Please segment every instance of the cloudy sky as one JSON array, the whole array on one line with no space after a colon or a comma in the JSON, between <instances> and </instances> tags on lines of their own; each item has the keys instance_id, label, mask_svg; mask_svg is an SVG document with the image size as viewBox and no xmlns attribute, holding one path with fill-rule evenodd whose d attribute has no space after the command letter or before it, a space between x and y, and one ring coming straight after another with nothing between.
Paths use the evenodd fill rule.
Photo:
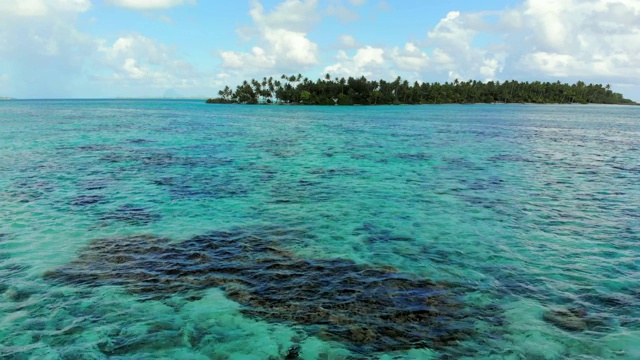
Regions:
<instances>
[{"instance_id":1,"label":"cloudy sky","mask_svg":"<svg viewBox=\"0 0 640 360\"><path fill-rule=\"evenodd\" d=\"M398 75L413 81L487 80L576 81L611 84L613 89L640 102L640 0L255 0L0 0L0 95L21 98L56 98L180 96L214 96L223 85L234 85L245 79L301 73L314 80L324 75L393 79Z\"/></svg>"}]
</instances>

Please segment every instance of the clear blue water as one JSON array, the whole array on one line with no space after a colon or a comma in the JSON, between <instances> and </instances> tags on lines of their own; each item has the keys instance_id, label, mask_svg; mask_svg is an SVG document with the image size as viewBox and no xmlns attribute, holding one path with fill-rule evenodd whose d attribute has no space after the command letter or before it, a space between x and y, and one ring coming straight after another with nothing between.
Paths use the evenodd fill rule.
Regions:
<instances>
[{"instance_id":1,"label":"clear blue water","mask_svg":"<svg viewBox=\"0 0 640 360\"><path fill-rule=\"evenodd\" d=\"M348 107L228 106L190 101L0 101L0 358L106 358L265 359L294 358L313 359L372 358L639 359L640 353L640 107L511 105ZM424 298L432 299L427 311Z\"/></svg>"}]
</instances>

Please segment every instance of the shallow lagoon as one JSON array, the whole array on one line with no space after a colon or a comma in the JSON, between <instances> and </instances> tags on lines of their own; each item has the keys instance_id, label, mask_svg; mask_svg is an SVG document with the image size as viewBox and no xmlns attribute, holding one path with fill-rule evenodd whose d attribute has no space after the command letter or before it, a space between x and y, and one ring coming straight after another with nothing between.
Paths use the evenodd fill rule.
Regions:
<instances>
[{"instance_id":1,"label":"shallow lagoon","mask_svg":"<svg viewBox=\"0 0 640 360\"><path fill-rule=\"evenodd\" d=\"M640 107L499 105L362 107L307 107L208 105L193 101L13 101L0 104L0 356L11 358L275 358L333 359L342 358L568 358L637 359L640 349Z\"/></svg>"}]
</instances>

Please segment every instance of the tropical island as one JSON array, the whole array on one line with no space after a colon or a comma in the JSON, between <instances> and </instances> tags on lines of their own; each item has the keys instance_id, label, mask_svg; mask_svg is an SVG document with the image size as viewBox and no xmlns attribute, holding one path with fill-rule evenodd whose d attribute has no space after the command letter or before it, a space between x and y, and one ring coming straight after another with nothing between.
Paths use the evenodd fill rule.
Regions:
<instances>
[{"instance_id":1,"label":"tropical island","mask_svg":"<svg viewBox=\"0 0 640 360\"><path fill-rule=\"evenodd\" d=\"M363 76L359 78L333 78L328 74L314 82L299 74L289 76L283 75L278 79L264 77L262 81L254 79L242 82L234 91L228 86L218 92L219 97L207 99L206 103L221 104L289 104L312 105L364 105L439 104L508 103L565 104L620 104L637 105L636 103L611 90L611 85L587 84L581 81L571 84L556 82L543 82L493 81L483 82L474 80L439 83L415 82L411 84L399 77L390 82L384 80L370 81Z\"/></svg>"}]
</instances>

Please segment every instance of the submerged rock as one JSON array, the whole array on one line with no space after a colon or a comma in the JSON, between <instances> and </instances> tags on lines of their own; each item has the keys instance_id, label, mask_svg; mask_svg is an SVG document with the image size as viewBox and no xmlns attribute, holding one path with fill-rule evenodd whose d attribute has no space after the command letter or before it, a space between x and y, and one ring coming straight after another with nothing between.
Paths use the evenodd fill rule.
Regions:
<instances>
[{"instance_id":1,"label":"submerged rock","mask_svg":"<svg viewBox=\"0 0 640 360\"><path fill-rule=\"evenodd\" d=\"M573 331L583 331L587 329L588 323L586 316L587 315L585 310L577 308L572 308L568 309L554 309L546 311L543 315L543 319L547 322L556 326L564 330Z\"/></svg>"},{"instance_id":2,"label":"submerged rock","mask_svg":"<svg viewBox=\"0 0 640 360\"><path fill-rule=\"evenodd\" d=\"M482 317L482 311L462 302L463 288L416 278L410 275L359 264L343 259L308 259L300 258L281 248L277 238L268 240L249 232L213 232L174 244L168 239L144 235L96 240L80 251L79 257L67 265L46 274L48 280L70 284L94 286L119 285L140 296L141 300L170 298L179 294L189 297L206 288L219 287L224 289L228 297L243 305L243 314L270 320L302 325L311 333L325 339L339 341L355 352L364 353L426 347L435 348L452 345L474 333L474 321ZM295 358L297 350L288 353L289 358Z\"/></svg>"},{"instance_id":3,"label":"submerged rock","mask_svg":"<svg viewBox=\"0 0 640 360\"><path fill-rule=\"evenodd\" d=\"M70 205L75 206L87 206L97 204L104 203L106 199L104 196L100 195L88 194L90 195L79 195L73 199L70 203Z\"/></svg>"},{"instance_id":4,"label":"submerged rock","mask_svg":"<svg viewBox=\"0 0 640 360\"><path fill-rule=\"evenodd\" d=\"M81 188L87 191L100 190L107 188L108 184L108 180L106 179L94 179L86 182L81 186Z\"/></svg>"},{"instance_id":5,"label":"submerged rock","mask_svg":"<svg viewBox=\"0 0 640 360\"><path fill-rule=\"evenodd\" d=\"M130 144L144 144L153 143L156 141L140 138L136 138L132 139L128 139L126 142Z\"/></svg>"},{"instance_id":6,"label":"submerged rock","mask_svg":"<svg viewBox=\"0 0 640 360\"><path fill-rule=\"evenodd\" d=\"M423 153L400 153L395 156L399 159L405 160L422 161L427 161L431 160L431 156L429 154Z\"/></svg>"},{"instance_id":7,"label":"submerged rock","mask_svg":"<svg viewBox=\"0 0 640 360\"><path fill-rule=\"evenodd\" d=\"M31 292L21 289L20 289L14 286L10 287L4 291L4 296L6 300L13 302L21 302L26 300L31 296Z\"/></svg>"},{"instance_id":8,"label":"submerged rock","mask_svg":"<svg viewBox=\"0 0 640 360\"><path fill-rule=\"evenodd\" d=\"M362 226L355 229L353 235L366 234L366 241L372 244L377 243L400 242L410 242L414 240L411 237L394 234L391 230L380 228L370 223L364 223Z\"/></svg>"},{"instance_id":9,"label":"submerged rock","mask_svg":"<svg viewBox=\"0 0 640 360\"><path fill-rule=\"evenodd\" d=\"M535 161L527 157L514 154L499 154L494 156L493 156L488 159L491 162L519 162L530 163Z\"/></svg>"},{"instance_id":10,"label":"submerged rock","mask_svg":"<svg viewBox=\"0 0 640 360\"><path fill-rule=\"evenodd\" d=\"M289 348L285 357L285 360L295 360L300 359L300 353L301 349L300 345L296 344Z\"/></svg>"}]
</instances>

